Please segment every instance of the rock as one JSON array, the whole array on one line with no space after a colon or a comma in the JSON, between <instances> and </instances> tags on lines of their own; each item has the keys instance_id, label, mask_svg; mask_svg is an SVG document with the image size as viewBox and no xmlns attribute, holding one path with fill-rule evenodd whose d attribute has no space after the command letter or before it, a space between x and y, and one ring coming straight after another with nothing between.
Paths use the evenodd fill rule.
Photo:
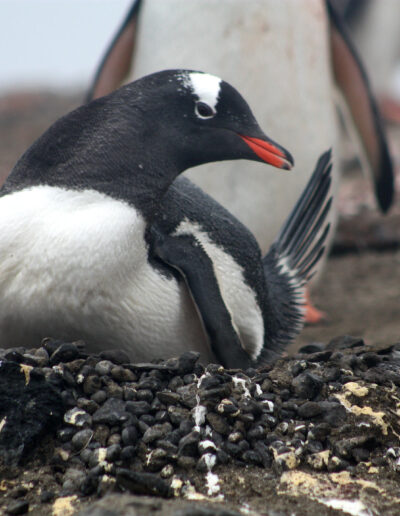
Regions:
<instances>
[{"instance_id":1,"label":"rock","mask_svg":"<svg viewBox=\"0 0 400 516\"><path fill-rule=\"evenodd\" d=\"M330 401L320 401L319 404L323 414L323 420L329 425L333 427L337 427L341 425L346 418L346 409L342 404Z\"/></svg>"},{"instance_id":2,"label":"rock","mask_svg":"<svg viewBox=\"0 0 400 516\"><path fill-rule=\"evenodd\" d=\"M95 367L95 371L99 376L108 375L111 371L114 366L114 365L111 361L107 360L102 360L97 363Z\"/></svg>"},{"instance_id":3,"label":"rock","mask_svg":"<svg viewBox=\"0 0 400 516\"><path fill-rule=\"evenodd\" d=\"M117 469L116 482L118 486L128 490L133 493L138 494L145 495L166 497L167 498L173 496L172 490L167 482L159 477L159 476L152 473L146 473L136 472L126 469L121 468Z\"/></svg>"},{"instance_id":4,"label":"rock","mask_svg":"<svg viewBox=\"0 0 400 516\"><path fill-rule=\"evenodd\" d=\"M199 432L192 432L182 437L179 442L178 449L179 456L180 455L195 457L198 455L198 445L200 437Z\"/></svg>"},{"instance_id":5,"label":"rock","mask_svg":"<svg viewBox=\"0 0 400 516\"><path fill-rule=\"evenodd\" d=\"M71 441L72 446L74 449L79 451L88 445L93 436L93 431L90 429L84 429L74 434Z\"/></svg>"},{"instance_id":6,"label":"rock","mask_svg":"<svg viewBox=\"0 0 400 516\"><path fill-rule=\"evenodd\" d=\"M322 413L322 409L319 404L320 403L308 401L310 402L306 402L298 408L298 415L303 418L312 418L321 414Z\"/></svg>"},{"instance_id":7,"label":"rock","mask_svg":"<svg viewBox=\"0 0 400 516\"><path fill-rule=\"evenodd\" d=\"M229 435L230 433L230 427L229 425L224 418L214 412L208 412L206 415L206 420L215 431L223 435Z\"/></svg>"},{"instance_id":8,"label":"rock","mask_svg":"<svg viewBox=\"0 0 400 516\"><path fill-rule=\"evenodd\" d=\"M98 390L91 395L91 399L99 405L101 405L107 399L107 395L105 391L103 390Z\"/></svg>"},{"instance_id":9,"label":"rock","mask_svg":"<svg viewBox=\"0 0 400 516\"><path fill-rule=\"evenodd\" d=\"M169 433L172 429L171 423L165 423L163 424L157 424L147 429L142 438L142 441L147 444L152 443L152 442L162 438Z\"/></svg>"},{"instance_id":10,"label":"rock","mask_svg":"<svg viewBox=\"0 0 400 516\"><path fill-rule=\"evenodd\" d=\"M182 397L178 394L174 392L168 391L162 391L157 393L157 397L161 402L162 403L166 405L175 405L180 402L181 398Z\"/></svg>"},{"instance_id":11,"label":"rock","mask_svg":"<svg viewBox=\"0 0 400 516\"><path fill-rule=\"evenodd\" d=\"M345 335L346 336L335 337L337 338L332 339L326 347L327 350L342 350L349 349L357 347L364 346L364 342L362 338Z\"/></svg>"},{"instance_id":12,"label":"rock","mask_svg":"<svg viewBox=\"0 0 400 516\"><path fill-rule=\"evenodd\" d=\"M0 434L0 458L8 464L17 464L32 448L35 442L44 434L54 431L61 422L64 410L60 386L47 379L29 366L22 366L12 362L0 361L0 422L2 427Z\"/></svg>"},{"instance_id":13,"label":"rock","mask_svg":"<svg viewBox=\"0 0 400 516\"><path fill-rule=\"evenodd\" d=\"M102 385L99 376L95 375L89 375L84 381L83 386L83 390L86 395L92 395L94 394L101 389Z\"/></svg>"},{"instance_id":14,"label":"rock","mask_svg":"<svg viewBox=\"0 0 400 516\"><path fill-rule=\"evenodd\" d=\"M66 412L64 415L64 422L78 427L90 426L92 422L92 418L85 410L74 407Z\"/></svg>"},{"instance_id":15,"label":"rock","mask_svg":"<svg viewBox=\"0 0 400 516\"><path fill-rule=\"evenodd\" d=\"M108 438L110 434L110 431L107 425L101 424L100 424L95 427L93 439L98 442L101 446L105 446L107 442Z\"/></svg>"},{"instance_id":16,"label":"rock","mask_svg":"<svg viewBox=\"0 0 400 516\"><path fill-rule=\"evenodd\" d=\"M50 365L55 365L61 362L70 362L79 358L80 352L76 344L72 343L63 343L51 354L50 359Z\"/></svg>"},{"instance_id":17,"label":"rock","mask_svg":"<svg viewBox=\"0 0 400 516\"><path fill-rule=\"evenodd\" d=\"M126 404L126 411L137 416L138 416L149 413L150 409L150 405L148 402L144 401L127 401Z\"/></svg>"},{"instance_id":18,"label":"rock","mask_svg":"<svg viewBox=\"0 0 400 516\"><path fill-rule=\"evenodd\" d=\"M294 393L298 398L311 400L316 397L320 392L322 388L323 384L322 379L318 376L314 374L308 372L304 372L299 375L292 380L292 386Z\"/></svg>"},{"instance_id":19,"label":"rock","mask_svg":"<svg viewBox=\"0 0 400 516\"><path fill-rule=\"evenodd\" d=\"M27 513L29 509L29 502L26 500L18 500L13 502L12 502L8 505L6 509L6 513L12 515L18 515Z\"/></svg>"},{"instance_id":20,"label":"rock","mask_svg":"<svg viewBox=\"0 0 400 516\"><path fill-rule=\"evenodd\" d=\"M185 421L191 418L191 415L189 410L185 408L180 407L172 405L168 407L168 415L170 419L170 420L174 425L179 426L183 420L184 421Z\"/></svg>"},{"instance_id":21,"label":"rock","mask_svg":"<svg viewBox=\"0 0 400 516\"><path fill-rule=\"evenodd\" d=\"M93 422L97 424L106 424L112 426L117 424L121 424L128 420L127 403L130 403L117 398L108 398L103 404L93 415Z\"/></svg>"}]
</instances>

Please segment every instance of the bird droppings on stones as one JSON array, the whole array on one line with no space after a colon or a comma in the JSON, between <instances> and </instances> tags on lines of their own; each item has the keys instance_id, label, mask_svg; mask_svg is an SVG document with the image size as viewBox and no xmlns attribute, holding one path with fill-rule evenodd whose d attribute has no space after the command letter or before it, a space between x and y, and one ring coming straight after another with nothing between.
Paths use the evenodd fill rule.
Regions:
<instances>
[{"instance_id":1,"label":"bird droppings on stones","mask_svg":"<svg viewBox=\"0 0 400 516\"><path fill-rule=\"evenodd\" d=\"M49 514L49 503L53 504L53 512L63 504L70 505L63 514L87 507L96 498L123 491L135 498L145 496L215 502L223 498L227 504L245 501L257 515L257 501L267 497L271 508L291 507L287 495L302 499L306 496L319 515L327 513L329 500L358 500L362 493L364 503L372 492L376 498L370 507L379 507L379 515L396 500L395 490L383 489L380 482L393 487L400 472L400 392L395 380L400 371L399 346L368 346L356 339L330 341L328 353L322 349L281 359L257 370L228 370L212 364L204 368L198 361L198 354L189 352L175 359L138 364L128 362L126 357L117 353L87 354L82 344L48 341L36 350L16 349L0 350L2 385L13 385L9 400L0 404L0 473L5 479L1 485L0 507L6 511L17 500L28 501L19 505L39 514ZM16 432L22 423L12 407L37 407L28 429L35 431L34 435ZM27 480L33 485L20 499L12 497ZM56 405L52 409L43 401L45 392ZM9 426L10 418L14 418L12 433ZM35 366L32 357L40 357Z\"/></svg>"}]
</instances>

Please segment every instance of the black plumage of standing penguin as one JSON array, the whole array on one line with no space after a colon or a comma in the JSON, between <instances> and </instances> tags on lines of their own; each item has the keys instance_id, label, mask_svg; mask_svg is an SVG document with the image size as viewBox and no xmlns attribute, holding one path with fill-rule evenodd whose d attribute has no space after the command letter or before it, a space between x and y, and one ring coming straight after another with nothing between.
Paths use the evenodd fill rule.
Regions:
<instances>
[{"instance_id":1,"label":"black plumage of standing penguin","mask_svg":"<svg viewBox=\"0 0 400 516\"><path fill-rule=\"evenodd\" d=\"M180 174L188 168L208 162L232 159L246 159L267 162L278 168L290 169L294 163L290 154L263 133L245 100L231 85L212 75L186 70L167 70L147 76L77 109L56 122L29 148L16 165L0 192L0 346L37 346L44 337L51 336L67 340L83 338L93 353L110 347L122 349L135 361L174 356L188 349L199 351L204 362L217 361L227 367L247 367L274 358L300 331L303 321L303 288L322 252L328 226L323 227L330 205L330 152L322 156L302 196L264 259L252 234L226 210Z\"/></svg>"}]
</instances>

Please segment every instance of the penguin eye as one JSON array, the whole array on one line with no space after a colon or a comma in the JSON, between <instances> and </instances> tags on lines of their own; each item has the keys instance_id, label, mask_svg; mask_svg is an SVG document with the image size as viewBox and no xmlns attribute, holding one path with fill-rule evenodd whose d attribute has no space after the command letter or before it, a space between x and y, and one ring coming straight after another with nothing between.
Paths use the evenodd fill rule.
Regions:
<instances>
[{"instance_id":1,"label":"penguin eye","mask_svg":"<svg viewBox=\"0 0 400 516\"><path fill-rule=\"evenodd\" d=\"M204 119L208 119L214 117L216 113L214 109L210 106L204 102L200 101L197 101L195 105L195 114L200 118Z\"/></svg>"}]
</instances>

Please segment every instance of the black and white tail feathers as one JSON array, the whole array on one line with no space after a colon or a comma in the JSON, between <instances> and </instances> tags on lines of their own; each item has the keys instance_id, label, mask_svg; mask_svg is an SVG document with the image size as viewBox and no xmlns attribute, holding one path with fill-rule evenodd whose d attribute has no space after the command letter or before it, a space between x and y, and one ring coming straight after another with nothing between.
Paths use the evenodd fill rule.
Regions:
<instances>
[{"instance_id":1,"label":"black and white tail feathers","mask_svg":"<svg viewBox=\"0 0 400 516\"><path fill-rule=\"evenodd\" d=\"M305 286L315 272L315 267L324 252L324 245L329 229L329 224L324 224L330 209L332 198L327 199L331 183L331 151L329 150L320 157L313 173L301 196L283 226L276 240L263 260L265 274L269 289L270 303L273 308L275 322L269 326L269 333L266 337L266 345L271 350L279 351L299 334L304 322L304 292ZM268 359L268 349L264 349L258 360Z\"/></svg>"}]
</instances>

